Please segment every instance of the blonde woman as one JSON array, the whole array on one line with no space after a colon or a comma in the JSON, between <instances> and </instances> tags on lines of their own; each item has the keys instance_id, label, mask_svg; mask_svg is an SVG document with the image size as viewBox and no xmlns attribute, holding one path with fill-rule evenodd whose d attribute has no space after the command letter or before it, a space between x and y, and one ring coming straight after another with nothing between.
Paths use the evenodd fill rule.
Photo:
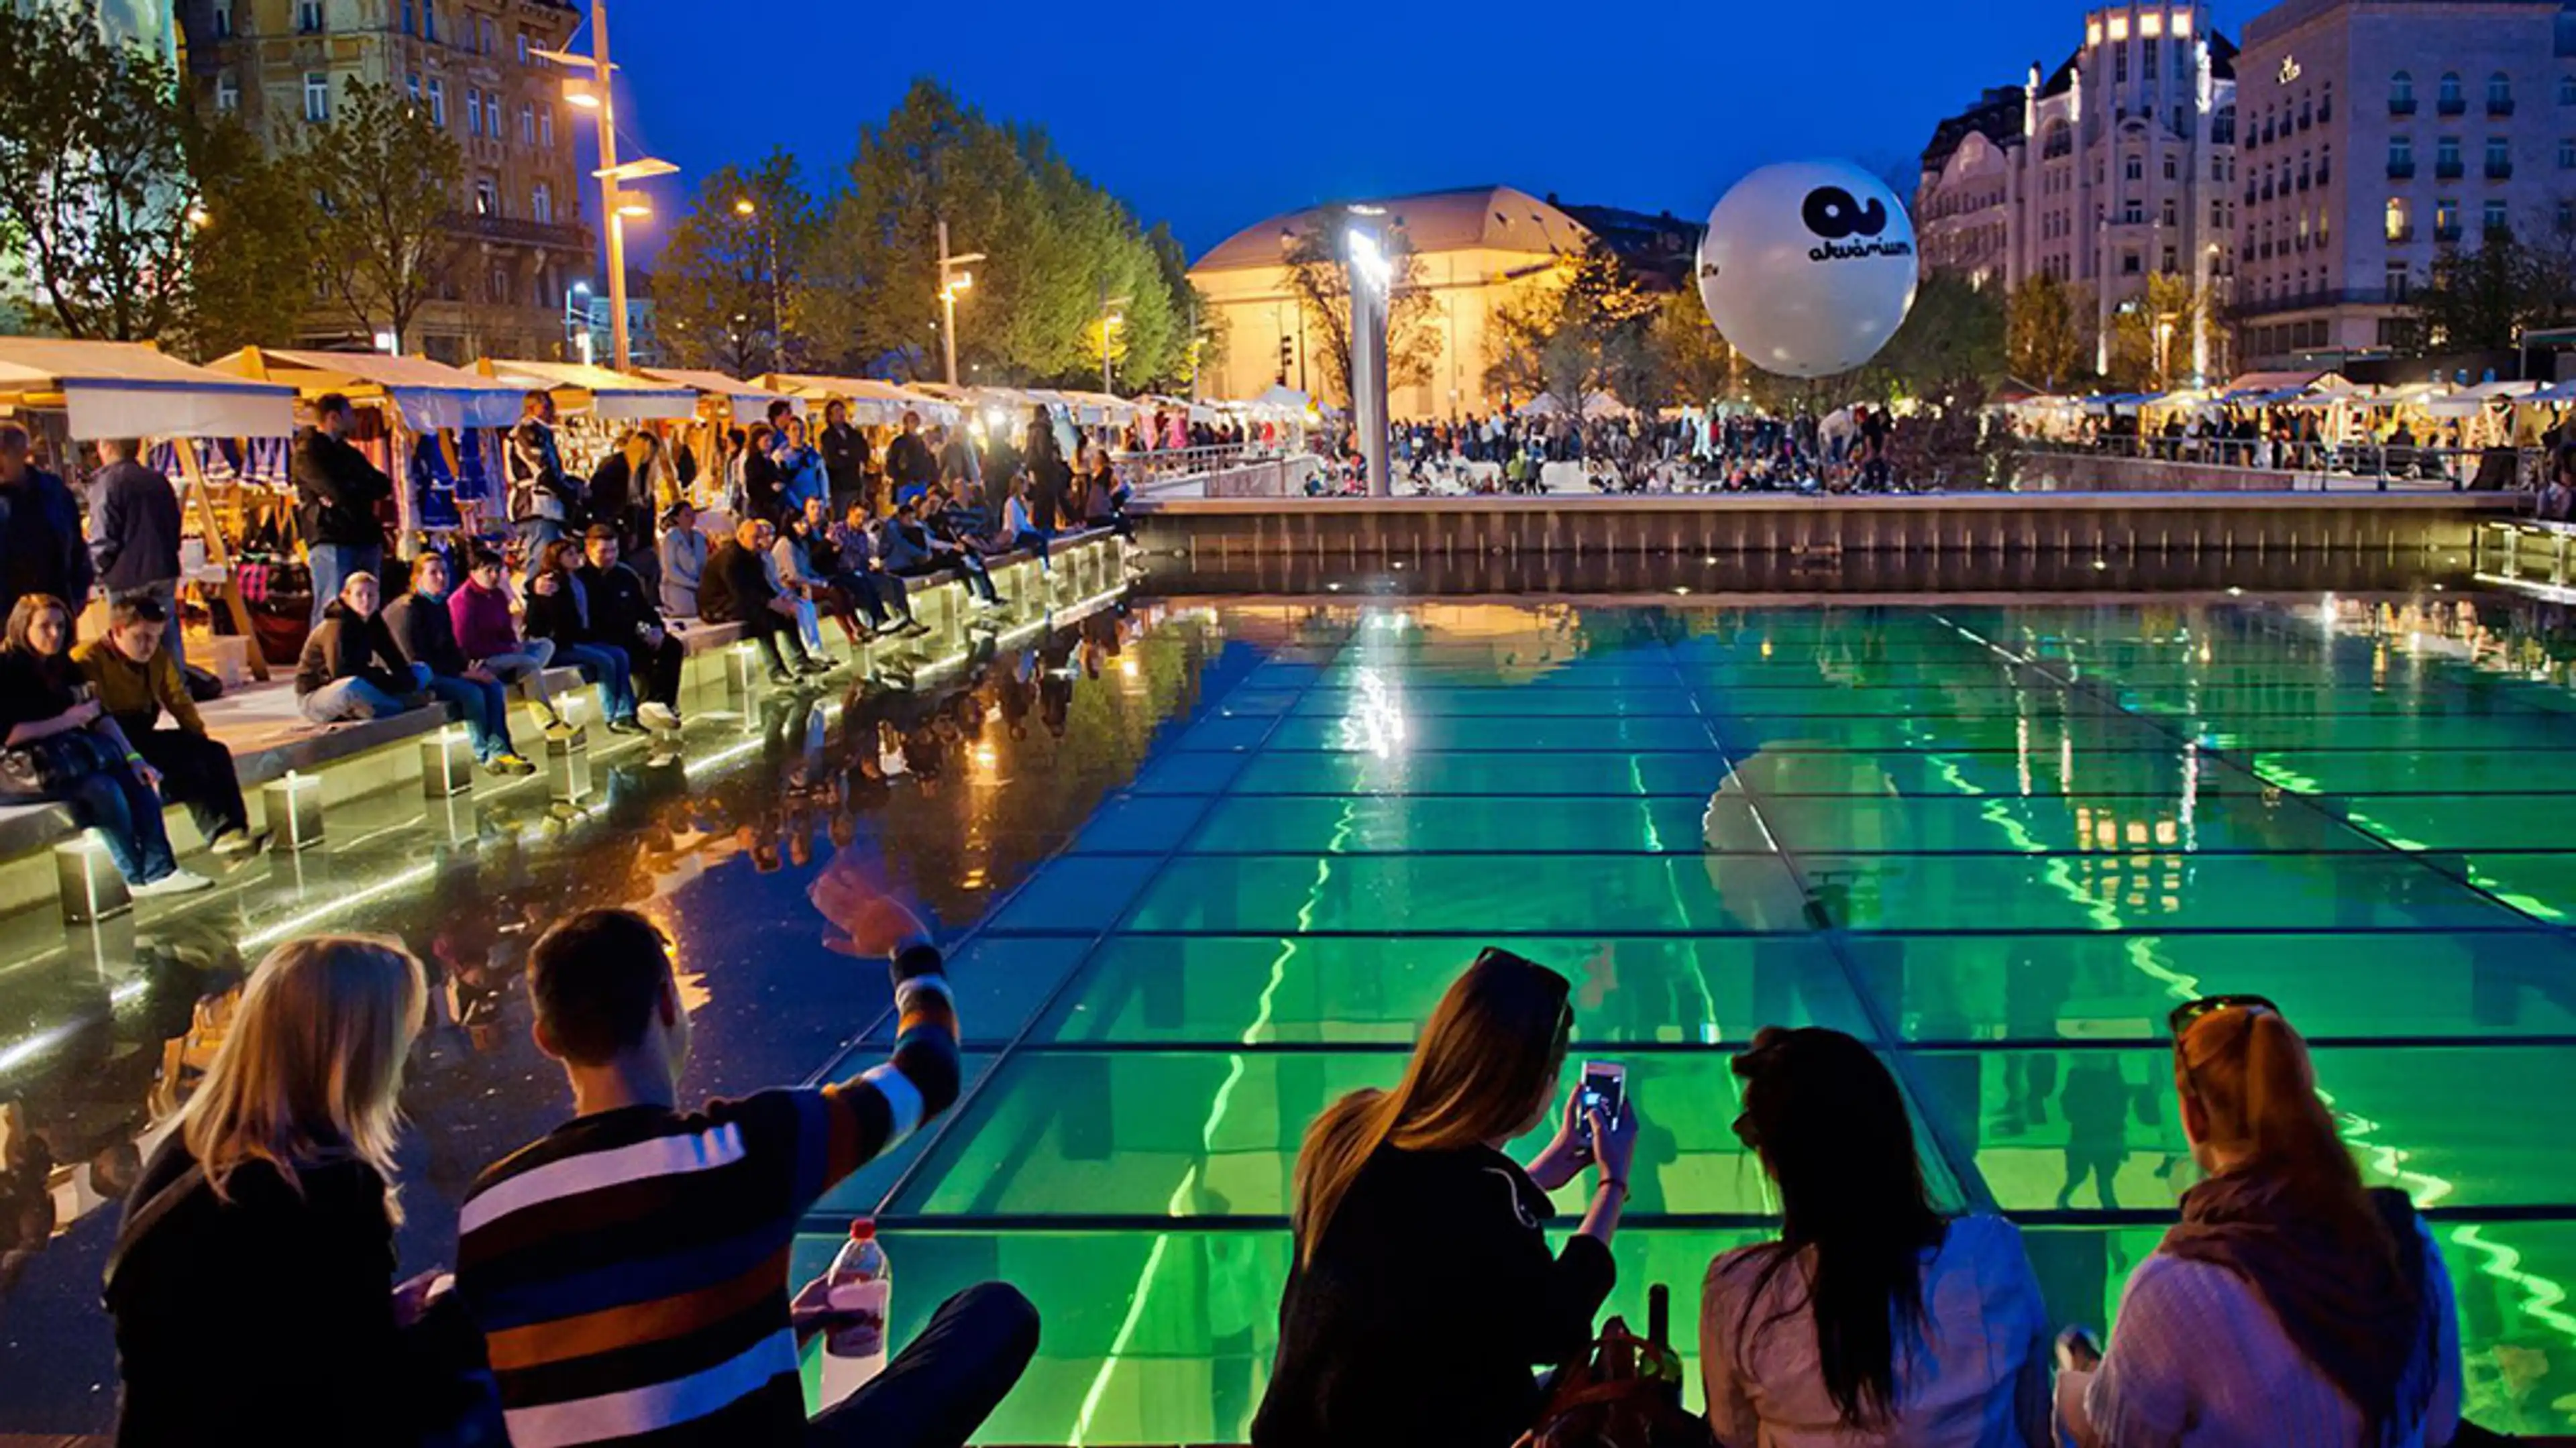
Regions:
<instances>
[{"instance_id":1,"label":"blonde woman","mask_svg":"<svg viewBox=\"0 0 2576 1448\"><path fill-rule=\"evenodd\" d=\"M1294 1172L1294 1250L1274 1371L1250 1434L1257 1448L1508 1448L1542 1408L1533 1368L1567 1362L1591 1341L1593 1317L1616 1280L1608 1246L1624 1204L1635 1130L1633 1113L1587 1122L1598 1154L1578 1135L1578 1091L1568 1097L1555 1138L1524 1170L1501 1149L1547 1121L1573 1023L1565 977L1508 952L1487 949L1442 997L1395 1089L1356 1091L1325 1110L1309 1130ZM1560 1253L1550 1253L1542 1229L1552 1210L1545 1193L1569 1183L1589 1163L1600 1173L1585 1216Z\"/></svg>"},{"instance_id":2,"label":"blonde woman","mask_svg":"<svg viewBox=\"0 0 2576 1448\"><path fill-rule=\"evenodd\" d=\"M209 1073L153 1156L130 1197L108 1272L106 1303L115 1320L123 1387L118 1448L180 1443L399 1444L409 1439L405 1333L427 1308L429 1278L395 1287L393 1229L402 1217L391 1179L403 1062L423 1025L426 991L421 963L391 940L327 935L279 945L252 972Z\"/></svg>"}]
</instances>

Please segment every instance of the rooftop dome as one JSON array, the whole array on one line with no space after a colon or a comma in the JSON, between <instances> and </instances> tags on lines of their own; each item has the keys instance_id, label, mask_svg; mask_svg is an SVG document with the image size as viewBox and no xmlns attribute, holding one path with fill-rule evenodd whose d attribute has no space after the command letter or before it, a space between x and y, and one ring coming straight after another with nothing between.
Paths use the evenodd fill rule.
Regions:
<instances>
[{"instance_id":1,"label":"rooftop dome","mask_svg":"<svg viewBox=\"0 0 2576 1448\"><path fill-rule=\"evenodd\" d=\"M1483 248L1537 254L1580 249L1591 233L1556 206L1510 186L1484 186L1395 197L1336 202L1270 217L1235 234L1200 258L1191 269L1196 272L1275 267L1282 261L1282 236L1311 228L1355 205L1382 207L1389 225L1402 230L1416 254Z\"/></svg>"}]
</instances>

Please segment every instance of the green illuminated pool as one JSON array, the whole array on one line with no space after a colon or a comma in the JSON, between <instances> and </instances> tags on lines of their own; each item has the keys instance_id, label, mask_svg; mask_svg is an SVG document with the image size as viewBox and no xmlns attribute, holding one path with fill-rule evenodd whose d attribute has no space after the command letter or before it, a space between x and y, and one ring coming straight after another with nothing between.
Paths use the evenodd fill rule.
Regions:
<instances>
[{"instance_id":1,"label":"green illuminated pool","mask_svg":"<svg viewBox=\"0 0 2576 1448\"><path fill-rule=\"evenodd\" d=\"M2266 992L2317 1042L2321 1078L2368 1169L2432 1210L2460 1290L2474 1415L2493 1428L2568 1431L2576 1401L2576 1121L2576 947L2560 927L2576 904L2576 721L2562 692L2269 608L1926 608L1672 611L1420 603L1369 610L1220 606L1215 625L1256 657L1093 816L1067 849L990 912L956 962L973 1086L944 1129L864 1173L815 1216L801 1266L817 1265L850 1213L883 1212L906 1323L968 1281L1007 1277L1046 1313L1042 1356L985 1436L1011 1443L1240 1442L1273 1352L1293 1151L1308 1119L1341 1091L1392 1081L1416 1021L1481 942L1502 941L1576 980L1578 1053L1622 1058L1647 1124L1613 1307L1635 1313L1656 1281L1690 1304L1707 1259L1763 1230L1764 1180L1733 1137L1727 1052L1767 1022L1830 1024L1878 1044L1906 1086L1937 1189L1953 1206L2001 1208L2022 1220L2056 1314L2099 1324L2191 1180L2160 1037L2171 1004L2211 990Z\"/></svg>"}]
</instances>

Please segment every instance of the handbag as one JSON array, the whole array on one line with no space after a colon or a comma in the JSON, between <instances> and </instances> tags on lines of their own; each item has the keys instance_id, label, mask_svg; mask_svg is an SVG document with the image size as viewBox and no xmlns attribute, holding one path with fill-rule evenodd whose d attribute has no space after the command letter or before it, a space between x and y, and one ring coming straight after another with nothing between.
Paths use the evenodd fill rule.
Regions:
<instances>
[{"instance_id":1,"label":"handbag","mask_svg":"<svg viewBox=\"0 0 2576 1448\"><path fill-rule=\"evenodd\" d=\"M81 780L104 769L110 761L106 746L88 729L73 729L0 750L0 793L34 797L54 797L64 793Z\"/></svg>"},{"instance_id":2,"label":"handbag","mask_svg":"<svg viewBox=\"0 0 2576 1448\"><path fill-rule=\"evenodd\" d=\"M1551 1376L1545 1404L1535 1425L1519 1439L1514 1448L1707 1448L1708 1425L1681 1407L1683 1372L1680 1356L1668 1345L1669 1290L1659 1283L1649 1290L1649 1332L1641 1339L1620 1318L1612 1317L1586 1355L1568 1363Z\"/></svg>"}]
</instances>

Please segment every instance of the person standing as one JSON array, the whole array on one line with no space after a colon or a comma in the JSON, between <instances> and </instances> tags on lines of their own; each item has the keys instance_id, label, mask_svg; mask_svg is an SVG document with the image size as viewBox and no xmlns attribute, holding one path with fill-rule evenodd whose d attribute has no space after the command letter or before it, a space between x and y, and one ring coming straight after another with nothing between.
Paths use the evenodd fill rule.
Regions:
<instances>
[{"instance_id":1,"label":"person standing","mask_svg":"<svg viewBox=\"0 0 2576 1448\"><path fill-rule=\"evenodd\" d=\"M162 776L160 792L166 801L187 806L200 833L217 855L245 855L257 849L266 833L253 834L234 760L227 746L209 736L203 720L180 675L175 650L163 647L167 617L156 600L138 595L109 605L107 634L78 646L73 658L135 753ZM170 715L171 727L159 727L163 711Z\"/></svg>"},{"instance_id":2,"label":"person standing","mask_svg":"<svg viewBox=\"0 0 2576 1448\"><path fill-rule=\"evenodd\" d=\"M140 462L142 442L134 437L102 440L98 445L104 465L92 483L91 551L98 582L111 605L136 598L153 601L169 624L163 639L184 664L177 593L180 572L181 512L175 491L166 476Z\"/></svg>"},{"instance_id":3,"label":"person standing","mask_svg":"<svg viewBox=\"0 0 2576 1448\"><path fill-rule=\"evenodd\" d=\"M920 418L917 411L908 411L903 415L900 434L887 445L886 468L890 485L897 501L914 489L926 490L939 480L939 464L920 433Z\"/></svg>"},{"instance_id":4,"label":"person standing","mask_svg":"<svg viewBox=\"0 0 2576 1448\"><path fill-rule=\"evenodd\" d=\"M698 594L710 549L706 535L698 528L696 510L688 500L680 499L664 513L658 553L660 564L659 592L662 611L672 618L687 619L699 616Z\"/></svg>"},{"instance_id":5,"label":"person standing","mask_svg":"<svg viewBox=\"0 0 2576 1448\"><path fill-rule=\"evenodd\" d=\"M0 616L13 609L20 598L41 594L61 601L75 616L85 607L95 578L94 562L83 537L79 502L59 476L32 466L32 439L22 424L0 421Z\"/></svg>"},{"instance_id":6,"label":"person standing","mask_svg":"<svg viewBox=\"0 0 2576 1448\"><path fill-rule=\"evenodd\" d=\"M375 509L392 496L393 481L345 439L355 427L355 410L344 395L328 392L315 400L315 423L301 432L294 443L290 469L298 501L298 526L306 546L313 593L312 626L318 628L352 576L375 573L381 568L384 531Z\"/></svg>"},{"instance_id":7,"label":"person standing","mask_svg":"<svg viewBox=\"0 0 2576 1448\"><path fill-rule=\"evenodd\" d=\"M981 458L968 428L960 424L943 426L936 430L941 480L951 486L962 483L980 493L983 481Z\"/></svg>"},{"instance_id":8,"label":"person standing","mask_svg":"<svg viewBox=\"0 0 2576 1448\"><path fill-rule=\"evenodd\" d=\"M847 404L837 399L825 404L825 422L817 441L829 483L829 509L834 516L845 513L852 504L868 500L868 474L872 460L865 432L849 422Z\"/></svg>"},{"instance_id":9,"label":"person standing","mask_svg":"<svg viewBox=\"0 0 2576 1448\"><path fill-rule=\"evenodd\" d=\"M776 431L767 424L759 423L749 429L743 454L740 516L776 521L781 511L785 479L775 459Z\"/></svg>"},{"instance_id":10,"label":"person standing","mask_svg":"<svg viewBox=\"0 0 2576 1448\"><path fill-rule=\"evenodd\" d=\"M686 653L681 641L671 633L642 578L621 560L621 544L614 529L594 523L585 535L583 564L574 573L588 602L596 640L601 647L622 650L629 665L633 691L639 698L635 717L648 728L670 731L682 725L676 702Z\"/></svg>"},{"instance_id":11,"label":"person standing","mask_svg":"<svg viewBox=\"0 0 2576 1448\"><path fill-rule=\"evenodd\" d=\"M524 394L522 419L510 432L505 458L508 514L520 539L528 568L533 572L545 545L563 537L580 496L563 469L555 433L556 407L549 391L537 388Z\"/></svg>"},{"instance_id":12,"label":"person standing","mask_svg":"<svg viewBox=\"0 0 2576 1448\"><path fill-rule=\"evenodd\" d=\"M478 764L493 775L533 775L536 766L515 751L509 734L507 686L492 668L469 660L457 641L448 597L449 571L444 556L427 551L412 561L410 591L383 608L385 627L399 655L416 670L429 671L423 686L434 697L453 708L464 723Z\"/></svg>"},{"instance_id":13,"label":"person standing","mask_svg":"<svg viewBox=\"0 0 2576 1448\"><path fill-rule=\"evenodd\" d=\"M805 419L791 415L785 421L777 438L774 457L781 479L781 525L801 513L808 501L820 500L828 503L831 487L821 456L807 441Z\"/></svg>"}]
</instances>

